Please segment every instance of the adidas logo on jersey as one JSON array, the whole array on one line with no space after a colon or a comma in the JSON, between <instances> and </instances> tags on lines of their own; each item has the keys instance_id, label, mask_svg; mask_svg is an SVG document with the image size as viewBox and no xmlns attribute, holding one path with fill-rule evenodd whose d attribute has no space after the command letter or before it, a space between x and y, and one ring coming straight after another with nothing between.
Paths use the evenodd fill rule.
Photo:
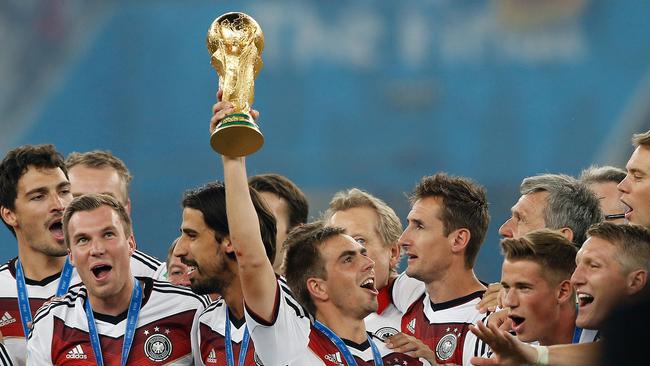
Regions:
<instances>
[{"instance_id":1,"label":"adidas logo on jersey","mask_svg":"<svg viewBox=\"0 0 650 366\"><path fill-rule=\"evenodd\" d=\"M415 332L416 320L414 317L407 325L407 329L412 333L414 334Z\"/></svg>"},{"instance_id":2,"label":"adidas logo on jersey","mask_svg":"<svg viewBox=\"0 0 650 366\"><path fill-rule=\"evenodd\" d=\"M338 366L345 366L341 358L340 352L337 352L333 354L328 354L324 356L325 359L337 365Z\"/></svg>"},{"instance_id":3,"label":"adidas logo on jersey","mask_svg":"<svg viewBox=\"0 0 650 366\"><path fill-rule=\"evenodd\" d=\"M87 359L88 357L84 352L81 346L82 345L78 345L75 347L67 353L66 358L67 359Z\"/></svg>"},{"instance_id":4,"label":"adidas logo on jersey","mask_svg":"<svg viewBox=\"0 0 650 366\"><path fill-rule=\"evenodd\" d=\"M16 322L16 319L11 316L8 312L5 312L5 313L0 320L0 327L11 324Z\"/></svg>"},{"instance_id":5,"label":"adidas logo on jersey","mask_svg":"<svg viewBox=\"0 0 650 366\"><path fill-rule=\"evenodd\" d=\"M206 361L208 363L212 363L216 364L217 362L217 357L216 353L214 349L212 349L209 354Z\"/></svg>"}]
</instances>

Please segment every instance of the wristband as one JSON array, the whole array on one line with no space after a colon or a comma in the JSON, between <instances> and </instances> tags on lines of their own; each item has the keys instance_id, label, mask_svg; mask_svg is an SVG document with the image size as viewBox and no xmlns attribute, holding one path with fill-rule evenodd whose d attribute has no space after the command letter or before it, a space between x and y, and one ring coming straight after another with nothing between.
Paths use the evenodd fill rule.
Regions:
<instances>
[{"instance_id":1,"label":"wristband","mask_svg":"<svg viewBox=\"0 0 650 366\"><path fill-rule=\"evenodd\" d=\"M549 364L549 350L547 346L537 346L539 347L535 347L537 351L537 359L535 363L531 366L548 366Z\"/></svg>"}]
</instances>

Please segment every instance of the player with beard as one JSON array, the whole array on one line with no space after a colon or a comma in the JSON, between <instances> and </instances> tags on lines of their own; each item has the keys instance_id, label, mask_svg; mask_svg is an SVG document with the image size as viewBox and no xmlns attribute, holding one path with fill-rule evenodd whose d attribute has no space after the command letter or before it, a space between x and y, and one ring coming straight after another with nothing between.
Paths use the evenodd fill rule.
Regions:
<instances>
[{"instance_id":1,"label":"player with beard","mask_svg":"<svg viewBox=\"0 0 650 366\"><path fill-rule=\"evenodd\" d=\"M256 366L254 343L250 341L244 318L243 297L235 248L232 242L226 210L226 190L222 183L211 183L202 187L186 192L182 202L183 212L180 237L174 250L174 255L180 258L182 263L190 267L189 276L192 290L199 294L208 294L216 292L222 295L221 299L213 303L201 314L199 327L200 353L202 361L205 365L218 364L236 365L243 357L245 366ZM251 189L256 215L255 221L264 238L264 250L267 260L275 257L275 219L262 202L258 193Z\"/></svg>"},{"instance_id":2,"label":"player with beard","mask_svg":"<svg viewBox=\"0 0 650 366\"><path fill-rule=\"evenodd\" d=\"M5 224L14 235L18 245L18 256L0 267L0 306L2 317L0 324L0 331L4 337L4 342L0 344L0 364L13 365L25 365L26 339L34 314L45 301L56 294L61 295L67 291L71 281L73 276L72 266L66 261L67 250L65 245L61 222L64 208L72 199L67 173L62 157L55 149L53 145L25 145L9 151L0 165L0 213Z\"/></svg>"},{"instance_id":3,"label":"player with beard","mask_svg":"<svg viewBox=\"0 0 650 366\"><path fill-rule=\"evenodd\" d=\"M27 347L27 365L114 365L118 364L153 365L164 361L166 365L193 365L199 362L199 357L192 352L197 348L198 318L209 302L209 298L196 295L190 289L145 277L133 277L130 265L130 258L135 248L130 218L124 207L113 196L88 194L74 199L64 212L63 229L70 260L78 272L83 284L72 287L65 296L56 298L44 305L36 314Z\"/></svg>"},{"instance_id":4,"label":"player with beard","mask_svg":"<svg viewBox=\"0 0 650 366\"><path fill-rule=\"evenodd\" d=\"M380 341L376 341L366 332L364 318L377 309L377 291L374 284L374 262L367 256L367 250L339 228L326 227L320 222L301 226L292 231L284 244L286 248L284 266L287 282L309 314L298 304L284 281L276 277L269 255L265 255L265 242L259 228L254 202L248 186L244 158L223 157L227 214L230 231L230 244L236 254L242 290L245 301L246 321L262 362L266 365L381 365L421 365L420 360L390 350ZM233 110L227 102L219 102L214 107L210 128L212 132L218 121Z\"/></svg>"}]
</instances>

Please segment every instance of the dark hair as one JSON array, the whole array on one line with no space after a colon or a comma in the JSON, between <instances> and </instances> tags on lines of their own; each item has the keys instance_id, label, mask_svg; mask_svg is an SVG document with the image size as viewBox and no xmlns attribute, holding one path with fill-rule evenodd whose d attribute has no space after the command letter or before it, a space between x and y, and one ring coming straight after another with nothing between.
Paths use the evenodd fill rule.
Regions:
<instances>
[{"instance_id":1,"label":"dark hair","mask_svg":"<svg viewBox=\"0 0 650 366\"><path fill-rule=\"evenodd\" d=\"M287 282L289 286L299 302L311 313L315 315L316 311L314 302L307 287L307 281L311 276L327 280L327 272L325 268L325 264L320 253L320 247L329 239L333 237L344 233L344 229L325 226L321 220L300 226L291 231L284 244L286 251L284 266L284 271Z\"/></svg>"},{"instance_id":2,"label":"dark hair","mask_svg":"<svg viewBox=\"0 0 650 366\"><path fill-rule=\"evenodd\" d=\"M519 192L523 195L540 192L547 192L546 205L543 214L546 227L555 230L568 227L573 231L573 243L580 247L586 238L586 230L592 225L599 222L603 219L599 201L595 194L586 185L567 175L559 174L543 174L523 179Z\"/></svg>"},{"instance_id":3,"label":"dark hair","mask_svg":"<svg viewBox=\"0 0 650 366\"><path fill-rule=\"evenodd\" d=\"M450 176L444 173L440 173L423 177L417 185L410 197L412 205L418 200L429 197L442 198L442 207L439 218L443 224L445 236L453 231L462 228L468 229L470 233L470 238L465 251L465 265L468 269L473 267L481 245L485 237L490 218L489 214L485 188L467 178L462 177Z\"/></svg>"},{"instance_id":4,"label":"dark hair","mask_svg":"<svg viewBox=\"0 0 650 366\"><path fill-rule=\"evenodd\" d=\"M286 201L289 213L289 223L286 231L289 231L295 227L307 222L308 218L308 212L309 208L307 198L300 188L287 178L278 174L261 174L250 177L249 182L250 186L259 192L267 192L275 194Z\"/></svg>"},{"instance_id":5,"label":"dark hair","mask_svg":"<svg viewBox=\"0 0 650 366\"><path fill-rule=\"evenodd\" d=\"M220 244L225 237L229 235L229 230L226 209L225 187L222 182L213 182L185 192L182 202L182 207L195 209L201 212L206 225L215 231L215 238ZM267 256L272 263L275 253L276 223L273 215L262 201L262 199L254 189L250 189L251 198L258 217L262 239ZM233 253L229 253L229 258L235 260L236 258Z\"/></svg>"},{"instance_id":6,"label":"dark hair","mask_svg":"<svg viewBox=\"0 0 650 366\"><path fill-rule=\"evenodd\" d=\"M628 273L638 269L643 269L650 272L650 230L642 226L630 224L627 225L623 224L618 225L610 222L602 222L590 227L587 232L587 237L596 237L605 240L618 248L616 258L621 265L622 269Z\"/></svg>"},{"instance_id":7,"label":"dark hair","mask_svg":"<svg viewBox=\"0 0 650 366\"><path fill-rule=\"evenodd\" d=\"M70 241L68 228L69 222L72 217L76 212L91 211L99 208L102 206L107 206L114 210L118 215L124 226L124 233L126 237L129 237L132 233L131 219L123 205L113 196L105 194L85 194L74 199L66 208L63 215L63 229L65 241L68 248L70 248Z\"/></svg>"},{"instance_id":8,"label":"dark hair","mask_svg":"<svg viewBox=\"0 0 650 366\"><path fill-rule=\"evenodd\" d=\"M55 149L54 145L48 144L44 145L24 145L16 148L8 152L0 165L0 205L12 210L15 209L15 202L17 195L18 183L20 179L27 171L29 167L54 169L59 167L63 172L67 179L68 177L67 170L63 160L63 156ZM15 232L13 228L5 222L5 224L15 237Z\"/></svg>"},{"instance_id":9,"label":"dark hair","mask_svg":"<svg viewBox=\"0 0 650 366\"><path fill-rule=\"evenodd\" d=\"M578 249L573 243L557 232L547 229L542 229L530 232L523 236L517 239L510 238L502 240L500 244L502 253L506 260L529 260L536 263L540 266L542 274L548 282L551 282L556 285L565 280L569 280L576 267L575 258Z\"/></svg>"}]
</instances>

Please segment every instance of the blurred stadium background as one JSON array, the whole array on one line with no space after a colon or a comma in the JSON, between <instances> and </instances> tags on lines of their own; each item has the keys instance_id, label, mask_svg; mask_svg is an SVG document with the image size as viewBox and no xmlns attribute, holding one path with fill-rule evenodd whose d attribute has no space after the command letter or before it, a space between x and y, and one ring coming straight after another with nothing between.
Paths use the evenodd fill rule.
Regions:
<instances>
[{"instance_id":1,"label":"blurred stadium background","mask_svg":"<svg viewBox=\"0 0 650 366\"><path fill-rule=\"evenodd\" d=\"M518 186L523 177L544 172L576 173L593 163L623 166L630 153L630 134L650 129L650 1L526 0L482 1L439 0L419 1L204 1L141 0L137 1L3 0L0 4L0 153L22 144L54 143L62 153L107 148L125 161L135 177L131 188L138 247L163 259L170 243L178 234L182 191L222 177L219 158L209 147L207 129L218 83L205 46L206 30L215 17L228 11L244 11L256 19L265 33L264 67L256 83L255 106L261 113L260 125L267 140L262 150L248 159L249 173L278 172L295 181L309 195L312 219L318 216L336 190L360 186L387 201L404 220L409 209L406 195L420 177L441 171L470 177L487 187L492 221L477 266L478 275L487 282L500 279L499 229L519 195ZM0 234L2 262L17 254L15 241L7 229Z\"/></svg>"}]
</instances>

